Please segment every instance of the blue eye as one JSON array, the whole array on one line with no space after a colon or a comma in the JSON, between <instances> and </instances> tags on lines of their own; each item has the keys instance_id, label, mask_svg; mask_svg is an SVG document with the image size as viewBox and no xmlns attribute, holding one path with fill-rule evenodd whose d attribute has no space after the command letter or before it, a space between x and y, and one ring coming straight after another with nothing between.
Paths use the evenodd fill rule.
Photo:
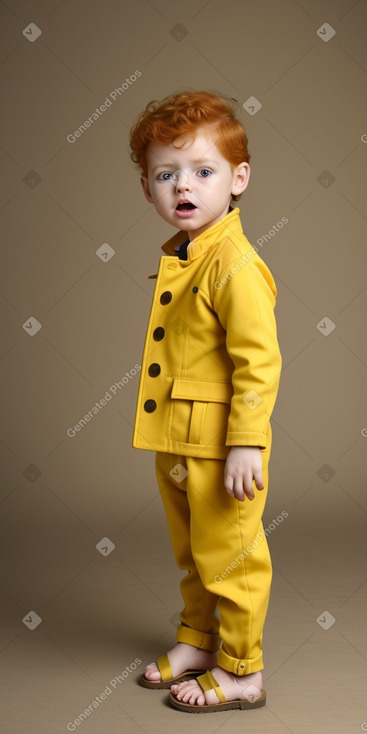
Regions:
<instances>
[{"instance_id":1,"label":"blue eye","mask_svg":"<svg viewBox=\"0 0 367 734\"><path fill-rule=\"evenodd\" d=\"M211 175L211 171L208 169L201 169L201 172L203 172L203 171L209 174L209 177ZM200 176L202 177L206 177L204 178L208 177L208 176L204 175L206 176Z\"/></svg>"},{"instance_id":2,"label":"blue eye","mask_svg":"<svg viewBox=\"0 0 367 734\"><path fill-rule=\"evenodd\" d=\"M173 174L169 172L163 172L160 176L162 180L171 180L168 178L163 178L166 176L172 176Z\"/></svg>"}]
</instances>

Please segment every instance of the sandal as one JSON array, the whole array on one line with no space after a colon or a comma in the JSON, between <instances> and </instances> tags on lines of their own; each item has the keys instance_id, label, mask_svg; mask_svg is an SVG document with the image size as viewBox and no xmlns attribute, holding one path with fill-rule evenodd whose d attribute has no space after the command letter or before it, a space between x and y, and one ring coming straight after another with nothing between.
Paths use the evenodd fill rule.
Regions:
<instances>
[{"instance_id":1,"label":"sandal","mask_svg":"<svg viewBox=\"0 0 367 734\"><path fill-rule=\"evenodd\" d=\"M244 698L227 701L222 688L218 683L210 670L207 670L204 674L197 677L197 681L204 692L213 689L217 695L220 703L216 704L206 704L202 705L185 703L178 700L176 696L171 692L169 696L169 701L172 706L181 711L192 713L207 713L235 709L249 710L265 706L266 702L266 694L265 690L261 690L261 695L257 698L253 700Z\"/></svg>"},{"instance_id":2,"label":"sandal","mask_svg":"<svg viewBox=\"0 0 367 734\"><path fill-rule=\"evenodd\" d=\"M155 680L150 680L143 674L138 678L138 683L144 687L152 689L167 689L173 684L182 682L191 679L204 673L206 671L200 670L188 670L175 677L173 677L171 666L167 655L166 654L159 657L156 664L161 675L161 680L153 681Z\"/></svg>"}]
</instances>

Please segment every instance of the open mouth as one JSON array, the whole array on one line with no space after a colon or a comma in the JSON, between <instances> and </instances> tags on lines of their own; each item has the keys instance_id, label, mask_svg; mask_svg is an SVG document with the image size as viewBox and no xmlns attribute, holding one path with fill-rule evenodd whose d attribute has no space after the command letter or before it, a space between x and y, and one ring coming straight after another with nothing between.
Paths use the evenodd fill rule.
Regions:
<instances>
[{"instance_id":1,"label":"open mouth","mask_svg":"<svg viewBox=\"0 0 367 734\"><path fill-rule=\"evenodd\" d=\"M191 203L187 202L183 203L177 205L176 210L185 210L196 209L196 206Z\"/></svg>"}]
</instances>

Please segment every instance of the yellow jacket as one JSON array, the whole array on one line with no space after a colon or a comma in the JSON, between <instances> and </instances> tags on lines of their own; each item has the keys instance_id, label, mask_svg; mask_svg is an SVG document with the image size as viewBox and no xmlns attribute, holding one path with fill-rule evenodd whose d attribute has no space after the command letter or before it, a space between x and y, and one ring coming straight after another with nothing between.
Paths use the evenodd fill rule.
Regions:
<instances>
[{"instance_id":1,"label":"yellow jacket","mask_svg":"<svg viewBox=\"0 0 367 734\"><path fill-rule=\"evenodd\" d=\"M244 235L237 206L223 218L191 241L187 248L187 260L179 259L173 248L187 240L187 232L180 230L163 245L158 274L147 277L157 278L144 346L132 444L134 448L167 452L196 457L226 459L231 446L254 446L270 450L271 442L270 418L277 395L282 363L274 313L277 291L271 272Z\"/></svg>"}]
</instances>

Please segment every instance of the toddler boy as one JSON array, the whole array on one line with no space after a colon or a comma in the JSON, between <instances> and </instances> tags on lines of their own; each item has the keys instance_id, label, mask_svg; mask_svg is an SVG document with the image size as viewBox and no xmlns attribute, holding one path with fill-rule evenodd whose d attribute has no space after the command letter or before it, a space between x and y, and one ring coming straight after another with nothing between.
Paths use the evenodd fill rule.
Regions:
<instances>
[{"instance_id":1,"label":"toddler boy","mask_svg":"<svg viewBox=\"0 0 367 734\"><path fill-rule=\"evenodd\" d=\"M232 708L255 708L265 705L266 694L262 687L262 639L270 592L272 565L262 520L268 488L268 470L272 437L270 421L278 390L282 362L274 313L277 291L271 272L244 235L238 209L230 206L231 199L237 202L249 183L250 169L246 134L229 99L205 91L180 93L148 104L130 131L131 159L139 165L144 194L164 220L179 229L163 246L156 281L145 341L132 442L134 448L156 451L155 470L178 568L188 571L180 583L184 604L176 637L177 645L147 667L139 682L147 688L171 688L170 703L180 710L203 713Z\"/></svg>"}]
</instances>

